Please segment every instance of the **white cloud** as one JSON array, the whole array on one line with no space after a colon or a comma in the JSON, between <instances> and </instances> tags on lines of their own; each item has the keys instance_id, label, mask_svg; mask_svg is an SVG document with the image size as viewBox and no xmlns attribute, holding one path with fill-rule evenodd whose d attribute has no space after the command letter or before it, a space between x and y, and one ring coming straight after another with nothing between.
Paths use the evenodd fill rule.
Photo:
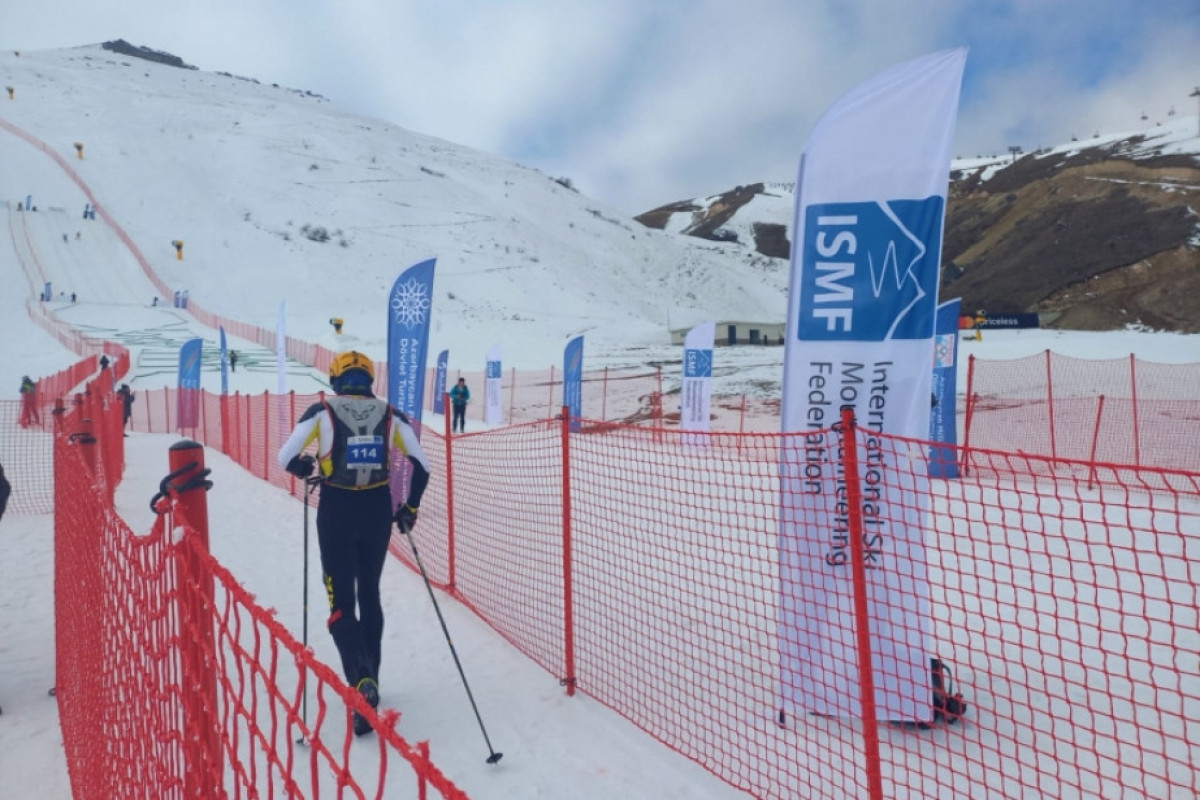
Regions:
<instances>
[{"instance_id":1,"label":"white cloud","mask_svg":"<svg viewBox=\"0 0 1200 800\"><path fill-rule=\"evenodd\" d=\"M1195 54L1200 51L1200 10L1194 0L1161 0L1151 7L1114 0L1010 0L1004 3L981 0L863 0L749 0L736 6L714 0L639 2L635 0L517 0L500 4L483 0L330 3L311 0L246 3L230 0L179 6L146 0L94 0L84 3L9 4L0 45L31 49L77 46L116 37L171 52L196 65L319 92L346 110L368 114L420 132L501 154L555 176L570 176L581 189L633 215L673 200L714 193L749 182L790 180L806 137L821 113L841 94L885 68L931 51L964 45L970 48L959 126L960 152L1002 150L1015 141L1028 148L1065 141L1073 133L1135 129L1141 114L1196 113L1187 95L1200 79Z\"/></svg>"}]
</instances>

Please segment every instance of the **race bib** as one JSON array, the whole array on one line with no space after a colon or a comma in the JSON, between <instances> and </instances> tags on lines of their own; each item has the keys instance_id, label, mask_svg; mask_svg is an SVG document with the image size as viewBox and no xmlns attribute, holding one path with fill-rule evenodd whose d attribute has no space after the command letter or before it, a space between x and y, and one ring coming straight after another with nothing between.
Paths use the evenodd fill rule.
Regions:
<instances>
[{"instance_id":1,"label":"race bib","mask_svg":"<svg viewBox=\"0 0 1200 800\"><path fill-rule=\"evenodd\" d=\"M346 459L347 467L354 469L379 469L383 467L384 453L383 439L380 435L348 436Z\"/></svg>"}]
</instances>

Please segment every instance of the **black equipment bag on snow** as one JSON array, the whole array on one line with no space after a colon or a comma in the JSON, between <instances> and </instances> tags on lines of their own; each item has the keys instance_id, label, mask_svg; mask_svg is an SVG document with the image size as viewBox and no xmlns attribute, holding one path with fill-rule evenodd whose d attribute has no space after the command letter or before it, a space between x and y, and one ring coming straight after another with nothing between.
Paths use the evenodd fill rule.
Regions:
<instances>
[{"instance_id":1,"label":"black equipment bag on snow","mask_svg":"<svg viewBox=\"0 0 1200 800\"><path fill-rule=\"evenodd\" d=\"M936 657L931 657L931 683L933 691L934 722L955 723L965 714L968 706L960 692L955 692L949 667L940 659Z\"/></svg>"}]
</instances>

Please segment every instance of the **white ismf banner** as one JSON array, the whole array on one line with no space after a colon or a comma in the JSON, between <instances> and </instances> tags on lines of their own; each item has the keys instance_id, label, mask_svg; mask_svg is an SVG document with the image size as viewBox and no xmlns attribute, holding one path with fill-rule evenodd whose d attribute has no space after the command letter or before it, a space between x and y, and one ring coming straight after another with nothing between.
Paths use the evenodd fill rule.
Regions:
<instances>
[{"instance_id":1,"label":"white ismf banner","mask_svg":"<svg viewBox=\"0 0 1200 800\"><path fill-rule=\"evenodd\" d=\"M710 429L711 392L715 322L709 321L694 326L685 337L683 356L680 409L682 430L690 432L699 431L705 434L684 433L684 443L701 446L708 443L707 433Z\"/></svg>"},{"instance_id":2,"label":"white ismf banner","mask_svg":"<svg viewBox=\"0 0 1200 800\"><path fill-rule=\"evenodd\" d=\"M485 422L489 425L499 425L502 421L502 382L501 349L500 344L495 344L490 349L486 358L485 381Z\"/></svg>"},{"instance_id":3,"label":"white ismf banner","mask_svg":"<svg viewBox=\"0 0 1200 800\"><path fill-rule=\"evenodd\" d=\"M781 461L782 501L780 524L782 708L834 716L861 716L846 478L839 459L837 435L822 431L839 422L841 408L851 406L857 418L863 548L877 719L914 722L932 720L929 600L924 538L929 521L926 494L897 476L925 475L925 467L906 466L909 450L921 458L922 449L884 446L877 433L928 439L932 351L944 215L955 124L966 49L935 53L894 67L847 93L817 122L801 158L796 190L782 415L786 435Z\"/></svg>"}]
</instances>

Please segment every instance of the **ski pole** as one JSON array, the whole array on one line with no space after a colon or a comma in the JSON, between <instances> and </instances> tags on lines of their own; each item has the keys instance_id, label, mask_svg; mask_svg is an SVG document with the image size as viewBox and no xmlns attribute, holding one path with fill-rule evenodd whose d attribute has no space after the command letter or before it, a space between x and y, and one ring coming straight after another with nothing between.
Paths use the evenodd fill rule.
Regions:
<instances>
[{"instance_id":1,"label":"ski pole","mask_svg":"<svg viewBox=\"0 0 1200 800\"><path fill-rule=\"evenodd\" d=\"M302 634L304 650L308 651L308 606L309 588L308 584L309 564L309 496L314 490L320 479L310 477L305 479L303 530L304 534L303 557L303 613ZM302 696L302 719L303 727L307 729L307 685ZM306 741L303 736L297 742L302 744Z\"/></svg>"},{"instance_id":2,"label":"ski pole","mask_svg":"<svg viewBox=\"0 0 1200 800\"><path fill-rule=\"evenodd\" d=\"M489 739L482 719L470 689L460 661L441 612L427 574L421 561L411 530L406 532L417 565L424 581L461 679L490 753L485 763L495 764L502 758L503 754L494 750Z\"/></svg>"}]
</instances>

